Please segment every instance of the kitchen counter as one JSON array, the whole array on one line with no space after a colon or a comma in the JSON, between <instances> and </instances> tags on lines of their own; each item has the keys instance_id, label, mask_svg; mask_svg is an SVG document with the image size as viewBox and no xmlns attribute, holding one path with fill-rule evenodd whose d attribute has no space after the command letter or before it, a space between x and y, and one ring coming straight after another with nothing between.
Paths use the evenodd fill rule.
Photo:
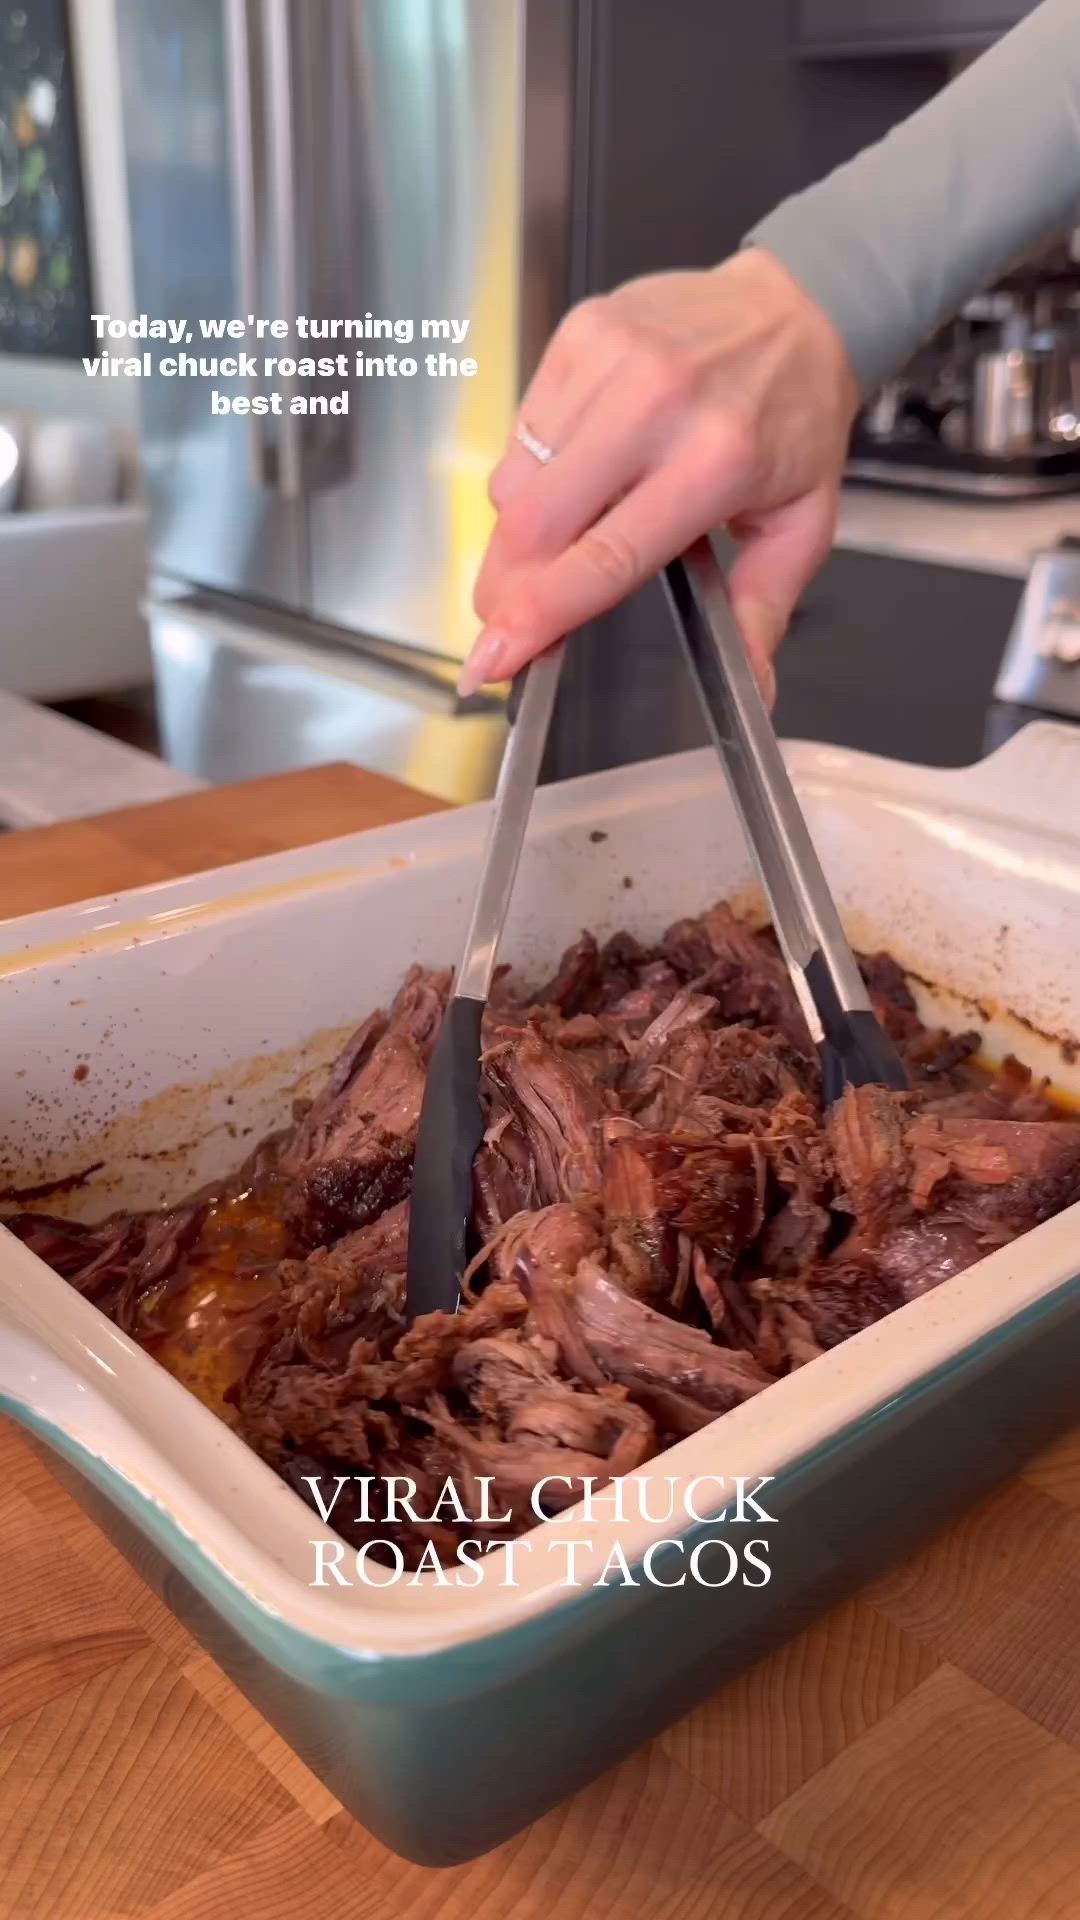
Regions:
<instances>
[{"instance_id":1,"label":"kitchen counter","mask_svg":"<svg viewBox=\"0 0 1080 1920\"><path fill-rule=\"evenodd\" d=\"M624 1920L886 1920L1070 1920L1080 1880L1080 1670L1075 1648L1080 1595L1080 1430L1063 1440L928 1548L825 1618L601 1781L481 1862L436 1873L403 1864L370 1838L298 1761L56 1483L17 1428L0 1422L0 1513L5 1549L0 1602L0 1913L26 1920L337 1920L410 1914L495 1920ZM0 899L12 915L422 813L435 802L355 767L330 766L10 836L0 843Z\"/></svg>"},{"instance_id":2,"label":"kitchen counter","mask_svg":"<svg viewBox=\"0 0 1080 1920\"><path fill-rule=\"evenodd\" d=\"M1080 535L1080 493L1020 503L970 501L854 484L842 488L836 544L838 548L991 573L1018 579L1026 578L1033 553L1057 544L1064 534Z\"/></svg>"},{"instance_id":3,"label":"kitchen counter","mask_svg":"<svg viewBox=\"0 0 1080 1920\"><path fill-rule=\"evenodd\" d=\"M131 805L140 805L198 791L204 782L175 769L154 756L8 691L0 691L0 825L6 828L40 826Z\"/></svg>"}]
</instances>

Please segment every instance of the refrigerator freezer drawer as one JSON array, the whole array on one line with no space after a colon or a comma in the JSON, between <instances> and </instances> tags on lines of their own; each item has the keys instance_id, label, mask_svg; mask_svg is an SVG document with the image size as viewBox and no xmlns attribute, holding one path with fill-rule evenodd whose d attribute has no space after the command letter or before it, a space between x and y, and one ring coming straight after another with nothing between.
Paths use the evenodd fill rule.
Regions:
<instances>
[{"instance_id":1,"label":"refrigerator freezer drawer","mask_svg":"<svg viewBox=\"0 0 1080 1920\"><path fill-rule=\"evenodd\" d=\"M400 780L456 805L487 798L493 792L506 729L504 710L494 702L458 703L451 684L358 652L339 652L190 608L182 601L159 601L148 608L163 753L172 766L211 782L229 782L337 760L350 761Z\"/></svg>"}]
</instances>

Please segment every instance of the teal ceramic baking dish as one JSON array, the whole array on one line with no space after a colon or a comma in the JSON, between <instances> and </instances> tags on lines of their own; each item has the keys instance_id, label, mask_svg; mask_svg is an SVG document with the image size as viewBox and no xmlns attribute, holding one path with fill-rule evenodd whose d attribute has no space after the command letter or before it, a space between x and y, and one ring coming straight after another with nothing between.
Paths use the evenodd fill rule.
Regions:
<instances>
[{"instance_id":1,"label":"teal ceramic baking dish","mask_svg":"<svg viewBox=\"0 0 1080 1920\"><path fill-rule=\"evenodd\" d=\"M469 1584L315 1585L315 1542L331 1530L183 1388L10 1236L0 1235L0 1401L164 1597L344 1803L392 1848L427 1865L463 1860L496 1844L665 1724L990 1485L1073 1413L1080 1344L1080 1210L1073 1209L759 1395L628 1478L622 1518L605 1503L542 1523L526 1540L509 1579L505 1551L489 1554ZM386 996L407 964L454 953L486 824L480 807L0 926L2 1187L35 1187L98 1165L68 1204L84 1217L174 1197L244 1154L247 1137L270 1129L328 1062L344 1027ZM789 760L853 938L890 947L949 1019L978 1004L991 1050L1011 1048L1074 1089L1071 1036L1080 1031L1080 837L1080 745L1070 731L1037 725L977 769L934 774L833 750L794 746ZM749 904L749 872L714 761L696 754L543 792L519 882L505 956L538 972L583 925L650 932L720 896ZM740 1476L770 1518L717 1518ZM761 1540L769 1577L743 1585L748 1537Z\"/></svg>"}]
</instances>

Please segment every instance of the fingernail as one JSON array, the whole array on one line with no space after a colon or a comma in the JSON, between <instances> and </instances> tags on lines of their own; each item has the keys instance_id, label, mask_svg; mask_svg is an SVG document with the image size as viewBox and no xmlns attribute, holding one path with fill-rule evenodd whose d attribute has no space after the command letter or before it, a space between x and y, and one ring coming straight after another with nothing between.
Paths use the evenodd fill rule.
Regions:
<instances>
[{"instance_id":1,"label":"fingernail","mask_svg":"<svg viewBox=\"0 0 1080 1920\"><path fill-rule=\"evenodd\" d=\"M501 678L500 664L510 637L495 628L488 628L481 633L464 666L458 680L457 691L463 697L473 694L482 687Z\"/></svg>"}]
</instances>

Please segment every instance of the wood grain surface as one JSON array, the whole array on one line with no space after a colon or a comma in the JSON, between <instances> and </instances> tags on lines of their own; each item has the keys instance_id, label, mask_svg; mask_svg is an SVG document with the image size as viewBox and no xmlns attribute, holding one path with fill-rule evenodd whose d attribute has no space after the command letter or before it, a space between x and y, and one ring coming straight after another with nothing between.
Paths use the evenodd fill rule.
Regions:
<instances>
[{"instance_id":1,"label":"wood grain surface","mask_svg":"<svg viewBox=\"0 0 1080 1920\"><path fill-rule=\"evenodd\" d=\"M497 1920L948 1920L1080 1920L1080 1429L1053 1447L957 1525L512 1843L459 1870L425 1871L394 1858L339 1807L61 1489L13 1426L0 1424L0 1915L6 1920ZM0 840L0 904L14 914L424 812L435 803L353 767L328 767Z\"/></svg>"}]
</instances>

